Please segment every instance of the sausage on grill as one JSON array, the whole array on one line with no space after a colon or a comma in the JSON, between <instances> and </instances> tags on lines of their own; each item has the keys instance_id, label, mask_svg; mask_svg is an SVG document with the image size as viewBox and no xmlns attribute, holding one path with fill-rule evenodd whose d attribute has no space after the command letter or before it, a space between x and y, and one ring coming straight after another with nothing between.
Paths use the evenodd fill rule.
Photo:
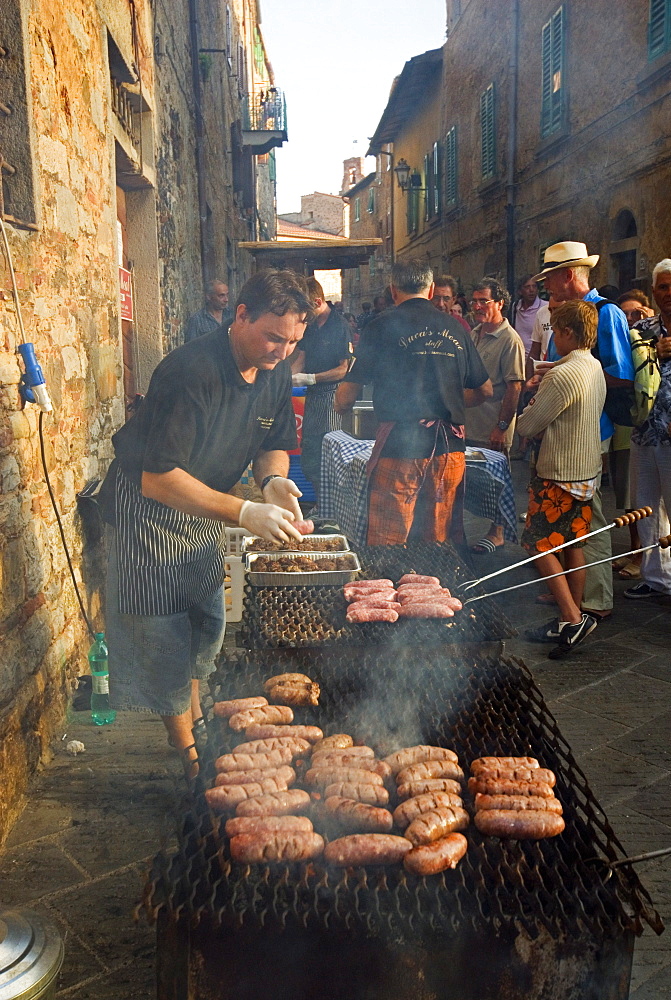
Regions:
<instances>
[{"instance_id":1,"label":"sausage on grill","mask_svg":"<svg viewBox=\"0 0 671 1000\"><path fill-rule=\"evenodd\" d=\"M299 832L292 830L270 832L248 833L232 837L230 843L231 856L234 861L245 863L255 863L306 860L321 854L324 849L324 840L319 834L312 832Z\"/></svg>"},{"instance_id":2,"label":"sausage on grill","mask_svg":"<svg viewBox=\"0 0 671 1000\"><path fill-rule=\"evenodd\" d=\"M312 679L306 675L301 673L290 672L272 676L263 683L264 691L269 692L271 689L279 684L308 684L312 683Z\"/></svg>"},{"instance_id":3,"label":"sausage on grill","mask_svg":"<svg viewBox=\"0 0 671 1000\"><path fill-rule=\"evenodd\" d=\"M398 617L405 618L421 618L430 619L435 618L440 619L454 617L454 610L445 603L438 602L430 603L411 602L403 605Z\"/></svg>"},{"instance_id":4,"label":"sausage on grill","mask_svg":"<svg viewBox=\"0 0 671 1000\"><path fill-rule=\"evenodd\" d=\"M282 747L263 753L234 753L222 755L215 760L215 768L218 772L223 771L239 771L276 768L285 764L290 764L293 756L292 751L289 747Z\"/></svg>"},{"instance_id":5,"label":"sausage on grill","mask_svg":"<svg viewBox=\"0 0 671 1000\"><path fill-rule=\"evenodd\" d=\"M396 600L396 590L389 588L377 590L369 589L353 591L349 592L346 596L346 600L348 604L358 603L361 600L370 599L374 597L380 599L392 601Z\"/></svg>"},{"instance_id":6,"label":"sausage on grill","mask_svg":"<svg viewBox=\"0 0 671 1000\"><path fill-rule=\"evenodd\" d=\"M463 603L457 598L450 596L446 596L438 592L426 596L417 594L403 595L399 595L398 599L401 603L402 607L418 603L444 606L454 611L463 610Z\"/></svg>"},{"instance_id":7,"label":"sausage on grill","mask_svg":"<svg viewBox=\"0 0 671 1000\"><path fill-rule=\"evenodd\" d=\"M482 810L476 813L474 821L476 826L481 833L488 835L514 839L539 839L556 836L565 829L565 823L561 815L544 810Z\"/></svg>"},{"instance_id":8,"label":"sausage on grill","mask_svg":"<svg viewBox=\"0 0 671 1000\"><path fill-rule=\"evenodd\" d=\"M451 779L431 779L419 780L405 783L398 786L397 791L398 798L402 800L418 796L424 793L431 792L447 792L459 796L461 789L459 782Z\"/></svg>"},{"instance_id":9,"label":"sausage on grill","mask_svg":"<svg viewBox=\"0 0 671 1000\"><path fill-rule=\"evenodd\" d=\"M295 707L314 706L319 704L320 686L316 682L302 683L291 683L287 682L273 686L268 690L268 694L272 701L284 705L290 705Z\"/></svg>"},{"instance_id":10,"label":"sausage on grill","mask_svg":"<svg viewBox=\"0 0 671 1000\"><path fill-rule=\"evenodd\" d=\"M411 848L410 842L404 837L400 837L388 834L354 834L331 841L324 850L324 856L327 863L339 866L351 866L373 864L394 864L400 862L404 856Z\"/></svg>"},{"instance_id":11,"label":"sausage on grill","mask_svg":"<svg viewBox=\"0 0 671 1000\"><path fill-rule=\"evenodd\" d=\"M293 712L290 707L281 705L269 706L270 705L239 712L229 718L229 725L233 730L238 731L245 729L255 723L262 724L288 724L292 722L294 717Z\"/></svg>"},{"instance_id":12,"label":"sausage on grill","mask_svg":"<svg viewBox=\"0 0 671 1000\"><path fill-rule=\"evenodd\" d=\"M396 586L400 586L408 584L423 584L440 586L440 581L438 577L411 573L405 573L400 579Z\"/></svg>"},{"instance_id":13,"label":"sausage on grill","mask_svg":"<svg viewBox=\"0 0 671 1000\"><path fill-rule=\"evenodd\" d=\"M264 795L280 792L286 792L286 784L280 780L273 778L265 778L258 782L248 784L230 785L219 785L205 791L205 797L208 805L217 810L232 810L244 801L254 799Z\"/></svg>"},{"instance_id":14,"label":"sausage on grill","mask_svg":"<svg viewBox=\"0 0 671 1000\"><path fill-rule=\"evenodd\" d=\"M248 740L266 739L290 736L306 740L312 744L319 742L323 737L323 732L319 727L302 725L291 726L287 725L265 724L253 723L245 728L245 735Z\"/></svg>"},{"instance_id":15,"label":"sausage on grill","mask_svg":"<svg viewBox=\"0 0 671 1000\"><path fill-rule=\"evenodd\" d=\"M213 708L213 714L219 718L229 718L236 713L247 710L266 706L269 703L265 697L260 696L256 697L242 698L215 702Z\"/></svg>"},{"instance_id":16,"label":"sausage on grill","mask_svg":"<svg viewBox=\"0 0 671 1000\"><path fill-rule=\"evenodd\" d=\"M418 745L397 751L384 758L385 762L389 764L394 775L410 765L428 760L450 760L458 763L458 758L454 751L436 746L426 745Z\"/></svg>"},{"instance_id":17,"label":"sausage on grill","mask_svg":"<svg viewBox=\"0 0 671 1000\"><path fill-rule=\"evenodd\" d=\"M499 767L497 768L489 768L480 770L475 777L479 780L486 780L493 781L504 780L544 782L552 787L556 784L556 780L554 772L546 768L535 768L517 767L513 768Z\"/></svg>"},{"instance_id":18,"label":"sausage on grill","mask_svg":"<svg viewBox=\"0 0 671 1000\"><path fill-rule=\"evenodd\" d=\"M426 793L407 799L400 803L393 813L394 824L401 829L405 829L412 821L423 814L439 808L449 807L454 808L463 808L463 802L460 796L445 792L435 792L433 793Z\"/></svg>"},{"instance_id":19,"label":"sausage on grill","mask_svg":"<svg viewBox=\"0 0 671 1000\"><path fill-rule=\"evenodd\" d=\"M338 796L327 797L324 803L325 813L336 820L339 825L355 830L365 832L387 833L391 831L393 824L392 814L388 810Z\"/></svg>"},{"instance_id":20,"label":"sausage on grill","mask_svg":"<svg viewBox=\"0 0 671 1000\"><path fill-rule=\"evenodd\" d=\"M312 758L313 767L318 760L325 760L329 762L338 762L348 758L367 759L371 759L375 757L375 752L372 747L364 746L352 746L334 749L322 749L321 746L313 748Z\"/></svg>"},{"instance_id":21,"label":"sausage on grill","mask_svg":"<svg viewBox=\"0 0 671 1000\"><path fill-rule=\"evenodd\" d=\"M539 810L562 814L563 810L561 803L556 797L549 797L514 795L490 795L479 793L475 794L475 811L496 809L511 810Z\"/></svg>"},{"instance_id":22,"label":"sausage on grill","mask_svg":"<svg viewBox=\"0 0 671 1000\"><path fill-rule=\"evenodd\" d=\"M273 792L255 797L240 803L236 810L236 816L277 816L304 811L310 804L310 797L307 792L299 789L291 789L283 791Z\"/></svg>"},{"instance_id":23,"label":"sausage on grill","mask_svg":"<svg viewBox=\"0 0 671 1000\"><path fill-rule=\"evenodd\" d=\"M464 829L468 826L469 820L468 813L462 808L447 808L443 807L424 813L412 821L406 829L404 835L415 846L430 843L443 837L452 832Z\"/></svg>"},{"instance_id":24,"label":"sausage on grill","mask_svg":"<svg viewBox=\"0 0 671 1000\"><path fill-rule=\"evenodd\" d=\"M345 749L353 746L354 740L349 734L335 734L330 736L321 738L320 740L315 742L313 749L313 753L331 750L341 749Z\"/></svg>"},{"instance_id":25,"label":"sausage on grill","mask_svg":"<svg viewBox=\"0 0 671 1000\"><path fill-rule=\"evenodd\" d=\"M375 596L357 598L355 602L351 604L348 609L348 613L354 609L369 608L374 608L384 610L400 611L402 605L397 600L381 597Z\"/></svg>"},{"instance_id":26,"label":"sausage on grill","mask_svg":"<svg viewBox=\"0 0 671 1000\"><path fill-rule=\"evenodd\" d=\"M346 616L346 620L351 623L382 622L396 622L399 617L399 612L393 609L380 608L362 604L352 604L348 609Z\"/></svg>"},{"instance_id":27,"label":"sausage on grill","mask_svg":"<svg viewBox=\"0 0 671 1000\"><path fill-rule=\"evenodd\" d=\"M491 768L508 767L526 767L535 769L539 767L539 763L536 758L520 756L521 757L509 756L496 757L494 756L487 756L473 760L471 764L471 770L472 774L476 775L482 770Z\"/></svg>"},{"instance_id":28,"label":"sausage on grill","mask_svg":"<svg viewBox=\"0 0 671 1000\"><path fill-rule=\"evenodd\" d=\"M394 585L392 581L388 579L381 578L373 580L357 580L344 585L343 590L345 596L354 591L364 590L377 590L394 589Z\"/></svg>"},{"instance_id":29,"label":"sausage on grill","mask_svg":"<svg viewBox=\"0 0 671 1000\"><path fill-rule=\"evenodd\" d=\"M255 783L271 778L284 783L282 787L287 788L294 784L296 776L293 768L287 765L274 769L256 769L244 771L236 771L218 772L215 781L215 786L228 785L248 784Z\"/></svg>"},{"instance_id":30,"label":"sausage on grill","mask_svg":"<svg viewBox=\"0 0 671 1000\"><path fill-rule=\"evenodd\" d=\"M354 800L372 805L383 806L387 805L389 801L389 794L383 786L367 783L356 783L337 781L326 786L324 790L324 798L336 796Z\"/></svg>"},{"instance_id":31,"label":"sausage on grill","mask_svg":"<svg viewBox=\"0 0 671 1000\"><path fill-rule=\"evenodd\" d=\"M257 817L237 816L228 820L225 826L225 832L230 837L250 833L272 833L276 831L290 831L309 833L313 831L313 823L308 817L300 816L282 815L284 816L267 816Z\"/></svg>"},{"instance_id":32,"label":"sausage on grill","mask_svg":"<svg viewBox=\"0 0 671 1000\"><path fill-rule=\"evenodd\" d=\"M293 757L301 756L310 751L310 744L307 740L287 735L286 736L254 740L236 745L235 753L248 753L253 754L270 752L277 749L290 749Z\"/></svg>"},{"instance_id":33,"label":"sausage on grill","mask_svg":"<svg viewBox=\"0 0 671 1000\"><path fill-rule=\"evenodd\" d=\"M356 767L338 767L329 765L328 767L312 768L305 773L305 782L310 785L324 787L335 782L366 783L383 786L383 778L375 772Z\"/></svg>"},{"instance_id":34,"label":"sausage on grill","mask_svg":"<svg viewBox=\"0 0 671 1000\"><path fill-rule=\"evenodd\" d=\"M464 773L460 766L451 760L431 760L411 765L399 772L396 778L398 784L419 780L434 778L448 778L459 780L464 779Z\"/></svg>"},{"instance_id":35,"label":"sausage on grill","mask_svg":"<svg viewBox=\"0 0 671 1000\"><path fill-rule=\"evenodd\" d=\"M554 797L553 788L545 782L525 781L518 781L504 778L488 780L477 777L471 777L468 782L469 791L473 794L480 793L492 795L520 795L548 797Z\"/></svg>"},{"instance_id":36,"label":"sausage on grill","mask_svg":"<svg viewBox=\"0 0 671 1000\"><path fill-rule=\"evenodd\" d=\"M404 867L408 872L419 876L436 874L449 868L454 868L466 853L468 844L466 839L461 833L452 833L430 844L415 847L404 856Z\"/></svg>"},{"instance_id":37,"label":"sausage on grill","mask_svg":"<svg viewBox=\"0 0 671 1000\"><path fill-rule=\"evenodd\" d=\"M312 757L311 766L313 770L326 770L334 768L353 768L375 773L385 780L391 777L391 769L386 762L363 756L345 754L345 755L337 757L318 755Z\"/></svg>"}]
</instances>

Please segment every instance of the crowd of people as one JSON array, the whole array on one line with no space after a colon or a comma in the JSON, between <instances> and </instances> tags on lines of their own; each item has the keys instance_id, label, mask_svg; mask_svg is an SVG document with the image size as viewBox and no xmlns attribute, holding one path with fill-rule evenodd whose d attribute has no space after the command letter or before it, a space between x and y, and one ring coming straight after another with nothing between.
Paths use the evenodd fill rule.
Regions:
<instances>
[{"instance_id":1,"label":"crowd of people","mask_svg":"<svg viewBox=\"0 0 671 1000\"><path fill-rule=\"evenodd\" d=\"M396 263L391 280L392 310L380 296L354 319L361 337L354 364L336 393L336 408L344 412L358 396L364 383L371 384L379 428L369 470L369 544L395 544L417 535L429 540L460 539L460 518L454 515L461 489L460 454L466 446L497 451L529 459L531 478L522 545L537 557L535 564L550 588L537 602L557 607L556 617L526 634L529 640L552 643L551 657L564 656L613 613L613 571L633 583L623 594L633 601L671 593L671 557L655 542L670 531L667 513L671 489L671 259L661 260L652 271L652 303L643 289L592 288L589 275L600 259L580 242L566 241L547 248L540 273L523 275L513 297L496 277L483 277L466 301L455 277L435 275L419 260ZM612 561L612 538L603 513L601 487L608 476L618 511L650 506L654 515L631 525L630 549L646 549ZM486 534L469 548L474 555L490 555L504 546L503 525L492 523ZM429 304L442 315L440 323L430 322Z\"/></svg>"}]
</instances>

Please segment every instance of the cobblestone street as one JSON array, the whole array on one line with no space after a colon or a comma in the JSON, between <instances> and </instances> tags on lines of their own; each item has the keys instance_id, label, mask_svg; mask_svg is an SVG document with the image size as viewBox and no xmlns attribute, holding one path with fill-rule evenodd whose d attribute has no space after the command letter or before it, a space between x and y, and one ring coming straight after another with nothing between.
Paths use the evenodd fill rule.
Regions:
<instances>
[{"instance_id":1,"label":"cobblestone street","mask_svg":"<svg viewBox=\"0 0 671 1000\"><path fill-rule=\"evenodd\" d=\"M68 739L82 739L87 752L74 758L65 753L65 740L55 744L53 760L34 783L29 803L10 836L0 862L4 904L30 905L54 918L64 937L66 955L57 996L74 1000L150 1000L154 995L154 933L144 919L133 921L149 859L169 840L174 826L172 815L185 788L176 754L168 748L160 720L140 713L122 713L112 727L93 728L86 712L71 712L66 729ZM626 583L616 582L616 613L569 659L555 663L545 658L546 648L515 637L505 648L529 664L548 704L628 853L636 854L671 845L671 752L668 736L671 725L670 605L664 600L628 601L620 597ZM659 938L649 929L636 941L631 1000L665 1000L671 993L671 956L666 933ZM668 857L637 866L640 874L667 926L671 919L671 881ZM519 630L549 619L549 612L533 602L540 588L524 588L503 606ZM508 545L504 555L479 559L476 570L485 572L521 557L518 547ZM519 461L513 465L519 511L523 507L526 471ZM471 518L467 526L470 538L478 538L484 523ZM624 530L614 543L622 551Z\"/></svg>"}]
</instances>

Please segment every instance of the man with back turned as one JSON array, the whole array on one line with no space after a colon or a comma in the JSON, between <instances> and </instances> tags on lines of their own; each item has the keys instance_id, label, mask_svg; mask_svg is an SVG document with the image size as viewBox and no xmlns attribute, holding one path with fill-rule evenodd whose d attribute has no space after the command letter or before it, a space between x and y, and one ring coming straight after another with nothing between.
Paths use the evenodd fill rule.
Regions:
<instances>
[{"instance_id":1,"label":"man with back turned","mask_svg":"<svg viewBox=\"0 0 671 1000\"><path fill-rule=\"evenodd\" d=\"M470 338L453 317L436 309L429 301L433 291L433 272L425 262L411 259L396 263L392 269L391 293L395 306L368 324L362 334L353 367L336 391L336 408L342 412L352 407L364 384L372 384L374 410L379 423L374 450L368 465L369 489L368 545L403 544L412 532L428 542L443 542L450 536L457 493L463 479L465 466L464 441L464 407L478 404L492 394L491 382ZM459 538L461 516L451 534Z\"/></svg>"}]
</instances>

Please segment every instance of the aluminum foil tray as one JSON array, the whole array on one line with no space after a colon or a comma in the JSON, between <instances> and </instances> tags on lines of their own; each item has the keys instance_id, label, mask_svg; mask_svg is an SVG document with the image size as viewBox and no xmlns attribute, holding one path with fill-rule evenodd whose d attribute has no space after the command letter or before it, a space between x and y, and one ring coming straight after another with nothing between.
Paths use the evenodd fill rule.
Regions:
<instances>
[{"instance_id":1,"label":"aluminum foil tray","mask_svg":"<svg viewBox=\"0 0 671 1000\"><path fill-rule=\"evenodd\" d=\"M247 569L246 574L248 583L254 586L290 586L332 584L341 585L355 579L361 568L357 554L349 551L342 553L331 553L307 552L299 554L314 561L319 561L334 555L346 556L351 564L351 568L342 570L318 570L311 572L295 573L279 571L275 572L262 572L254 571L254 565L260 556L274 561L293 554L288 552L272 553L255 553L247 555Z\"/></svg>"},{"instance_id":2,"label":"aluminum foil tray","mask_svg":"<svg viewBox=\"0 0 671 1000\"><path fill-rule=\"evenodd\" d=\"M293 554L309 554L309 550L302 549L298 543L291 548L279 550L272 550L267 548L255 550L250 549L250 545L255 541L259 540L259 536L246 536L242 543L242 553L246 555L266 555L270 553L282 555ZM323 551L328 551L330 555L349 551L350 547L346 536L342 534L319 534L315 533L304 537L319 541L336 539L338 543L337 549L323 550L317 550L317 554Z\"/></svg>"}]
</instances>

